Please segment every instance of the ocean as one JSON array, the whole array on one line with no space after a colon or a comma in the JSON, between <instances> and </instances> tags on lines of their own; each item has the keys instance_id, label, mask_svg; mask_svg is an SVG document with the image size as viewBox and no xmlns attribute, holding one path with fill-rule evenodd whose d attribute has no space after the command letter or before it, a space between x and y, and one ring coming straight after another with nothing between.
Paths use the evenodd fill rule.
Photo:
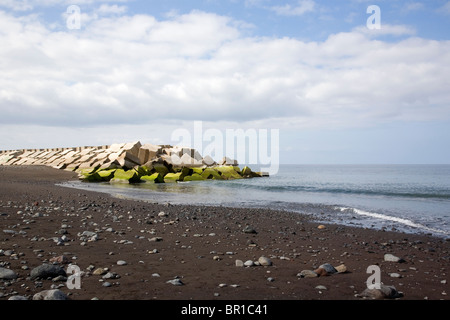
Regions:
<instances>
[{"instance_id":1,"label":"ocean","mask_svg":"<svg viewBox=\"0 0 450 320\"><path fill-rule=\"evenodd\" d=\"M409 233L421 233L444 237L450 236L450 165L281 165L278 173L269 177L227 181L207 181L167 184L116 185L107 183L94 183L72 182L63 185L70 187L109 193L118 197L161 203L221 206L240 207L256 207L290 211L311 216L320 223L335 223L368 228L399 231Z\"/></svg>"}]
</instances>

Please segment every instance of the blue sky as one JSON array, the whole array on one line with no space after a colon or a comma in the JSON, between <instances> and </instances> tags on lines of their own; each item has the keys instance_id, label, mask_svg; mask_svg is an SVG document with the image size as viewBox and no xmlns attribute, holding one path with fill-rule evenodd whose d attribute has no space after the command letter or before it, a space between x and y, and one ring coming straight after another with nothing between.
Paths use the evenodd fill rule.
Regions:
<instances>
[{"instance_id":1,"label":"blue sky","mask_svg":"<svg viewBox=\"0 0 450 320\"><path fill-rule=\"evenodd\" d=\"M148 1L132 0L112 1L0 0L0 131L0 149L32 148L107 144L137 140L169 145L173 131L180 128L192 129L194 121L203 121L205 128L223 130L241 128L245 130L280 129L280 159L282 163L450 163L450 39L450 1L372 0L325 1L315 0L280 1L260 0ZM381 30L368 29L369 5L378 5L381 13ZM79 8L80 28L68 28L67 20L75 17L66 12L71 4Z\"/></svg>"}]
</instances>

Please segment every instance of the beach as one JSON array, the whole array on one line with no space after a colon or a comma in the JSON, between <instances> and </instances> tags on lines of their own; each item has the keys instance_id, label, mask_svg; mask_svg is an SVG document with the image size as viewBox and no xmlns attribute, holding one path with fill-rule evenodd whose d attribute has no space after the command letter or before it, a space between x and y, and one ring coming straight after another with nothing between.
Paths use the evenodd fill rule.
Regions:
<instances>
[{"instance_id":1,"label":"beach","mask_svg":"<svg viewBox=\"0 0 450 320\"><path fill-rule=\"evenodd\" d=\"M59 289L72 300L267 300L363 300L362 294L367 288L367 281L371 274L366 271L371 266L379 266L382 284L396 288L399 294L395 300L449 300L450 287L449 282L450 241L446 238L319 223L304 215L268 209L176 205L115 198L107 194L63 187L55 184L79 179L77 173L40 166L0 167L0 266L14 271L18 277L13 280L0 280L0 301L15 296L22 296L30 299L42 290ZM79 289L68 289L64 279L31 279L30 274L33 269L45 263L57 265L66 270L70 262L81 269L81 284ZM343 272L331 273L309 278L300 275L305 270L317 270L324 264L345 267ZM262 257L269 258L271 265L236 266L248 261L257 262ZM386 253L402 259L398 262L384 260Z\"/></svg>"}]
</instances>

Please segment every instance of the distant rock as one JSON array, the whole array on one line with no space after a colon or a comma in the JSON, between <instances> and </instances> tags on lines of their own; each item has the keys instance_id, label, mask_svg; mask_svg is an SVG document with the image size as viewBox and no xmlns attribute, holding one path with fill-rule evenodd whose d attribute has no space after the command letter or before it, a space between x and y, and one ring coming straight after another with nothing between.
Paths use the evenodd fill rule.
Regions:
<instances>
[{"instance_id":1,"label":"distant rock","mask_svg":"<svg viewBox=\"0 0 450 320\"><path fill-rule=\"evenodd\" d=\"M44 279L51 277L52 278L56 277L61 275L66 277L67 275L63 268L60 267L60 266L45 264L42 265L37 267L32 270L30 274L32 280L39 278Z\"/></svg>"},{"instance_id":2,"label":"distant rock","mask_svg":"<svg viewBox=\"0 0 450 320\"><path fill-rule=\"evenodd\" d=\"M244 262L241 260L236 260L235 263L236 267L243 267L244 266Z\"/></svg>"},{"instance_id":3,"label":"distant rock","mask_svg":"<svg viewBox=\"0 0 450 320\"><path fill-rule=\"evenodd\" d=\"M243 230L244 233L251 234L257 234L257 231L253 228L250 226L246 226Z\"/></svg>"},{"instance_id":4,"label":"distant rock","mask_svg":"<svg viewBox=\"0 0 450 320\"><path fill-rule=\"evenodd\" d=\"M182 286L185 284L179 279L175 279L167 281L167 283L171 284L175 286Z\"/></svg>"},{"instance_id":5,"label":"distant rock","mask_svg":"<svg viewBox=\"0 0 450 320\"><path fill-rule=\"evenodd\" d=\"M127 265L127 262L123 260L119 260L118 262L117 260L117 265L122 266Z\"/></svg>"},{"instance_id":6,"label":"distant rock","mask_svg":"<svg viewBox=\"0 0 450 320\"><path fill-rule=\"evenodd\" d=\"M318 274L315 272L311 270L305 270L301 271L298 275L297 273L297 276L303 278L307 278L318 277Z\"/></svg>"},{"instance_id":7,"label":"distant rock","mask_svg":"<svg viewBox=\"0 0 450 320\"><path fill-rule=\"evenodd\" d=\"M405 260L401 258L391 254L385 254L384 257L384 261L390 262L394 262L401 263L405 262Z\"/></svg>"},{"instance_id":8,"label":"distant rock","mask_svg":"<svg viewBox=\"0 0 450 320\"><path fill-rule=\"evenodd\" d=\"M323 264L318 268L321 268L325 270L327 274L332 275L330 274L334 274L338 272L331 264L327 263Z\"/></svg>"},{"instance_id":9,"label":"distant rock","mask_svg":"<svg viewBox=\"0 0 450 320\"><path fill-rule=\"evenodd\" d=\"M14 271L9 269L0 267L0 279L5 280L12 280L17 278L18 276Z\"/></svg>"},{"instance_id":10,"label":"distant rock","mask_svg":"<svg viewBox=\"0 0 450 320\"><path fill-rule=\"evenodd\" d=\"M393 286L387 286L383 284L381 284L380 289L365 289L360 295L359 293L359 297L369 299L374 299L378 300L383 299L393 299L402 297L403 295L397 291L397 289Z\"/></svg>"},{"instance_id":11,"label":"distant rock","mask_svg":"<svg viewBox=\"0 0 450 320\"><path fill-rule=\"evenodd\" d=\"M33 296L33 300L68 300L68 298L66 294L60 290L59 289L56 289L52 290L47 290L37 293Z\"/></svg>"}]
</instances>

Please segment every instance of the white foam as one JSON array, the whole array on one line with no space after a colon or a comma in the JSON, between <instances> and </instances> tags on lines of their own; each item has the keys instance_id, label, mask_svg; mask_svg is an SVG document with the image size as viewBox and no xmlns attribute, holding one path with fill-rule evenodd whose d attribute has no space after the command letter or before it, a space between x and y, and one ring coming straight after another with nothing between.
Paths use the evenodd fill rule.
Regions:
<instances>
[{"instance_id":1,"label":"white foam","mask_svg":"<svg viewBox=\"0 0 450 320\"><path fill-rule=\"evenodd\" d=\"M413 222L413 221L406 219L387 215L378 213L370 212L354 208L338 207L337 208L342 212L347 211L351 211L356 214L363 216L366 216L382 220L392 221L397 223L411 227L429 231L431 232L444 234L448 234L448 233L442 230L431 228L421 224Z\"/></svg>"}]
</instances>

